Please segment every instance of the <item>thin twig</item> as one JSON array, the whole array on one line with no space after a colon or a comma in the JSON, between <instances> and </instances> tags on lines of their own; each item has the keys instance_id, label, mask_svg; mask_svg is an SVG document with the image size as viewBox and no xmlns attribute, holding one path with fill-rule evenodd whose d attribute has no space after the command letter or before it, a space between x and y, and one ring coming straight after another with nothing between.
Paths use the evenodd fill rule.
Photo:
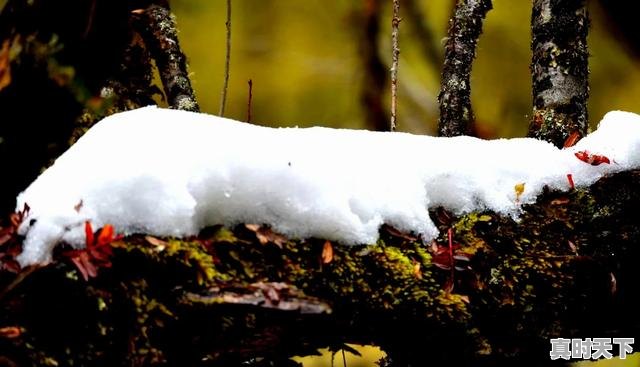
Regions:
<instances>
[{"instance_id":1,"label":"thin twig","mask_svg":"<svg viewBox=\"0 0 640 367\"><path fill-rule=\"evenodd\" d=\"M41 266L34 265L22 270L11 283L6 286L0 293L0 301L10 292L14 289L21 283L30 275L35 271L41 267Z\"/></svg>"},{"instance_id":2,"label":"thin twig","mask_svg":"<svg viewBox=\"0 0 640 367\"><path fill-rule=\"evenodd\" d=\"M477 41L482 31L482 25L485 15L492 7L492 0L457 0L454 14L450 21L447 41L445 47L445 54L440 93L438 99L440 106L440 116L438 130L440 136L447 136L468 135L470 131L474 118L472 110L470 97L471 93L470 82L470 77L472 62L475 56Z\"/></svg>"},{"instance_id":3,"label":"thin twig","mask_svg":"<svg viewBox=\"0 0 640 367\"><path fill-rule=\"evenodd\" d=\"M248 82L248 96L247 115L247 122L249 122L250 123L252 119L252 110L251 112L252 104L252 88L253 84L252 79L249 79Z\"/></svg>"},{"instance_id":4,"label":"thin twig","mask_svg":"<svg viewBox=\"0 0 640 367\"><path fill-rule=\"evenodd\" d=\"M225 58L224 79L223 86L221 94L221 99L219 113L220 116L224 116L227 96L230 68L231 39L231 0L227 0L226 5L227 3L226 22L226 53Z\"/></svg>"},{"instance_id":5,"label":"thin twig","mask_svg":"<svg viewBox=\"0 0 640 367\"><path fill-rule=\"evenodd\" d=\"M395 131L397 124L397 97L398 69L400 49L398 45L399 41L399 24L401 20L399 16L400 7L399 0L393 0L392 36L392 65L390 70L391 72L391 108L390 131Z\"/></svg>"},{"instance_id":6,"label":"thin twig","mask_svg":"<svg viewBox=\"0 0 640 367\"><path fill-rule=\"evenodd\" d=\"M156 63L163 85L169 106L176 109L194 111L200 111L193 91L187 70L186 58L181 49L178 41L176 23L168 8L156 5L152 5L143 10L136 10L132 12L139 32Z\"/></svg>"},{"instance_id":7,"label":"thin twig","mask_svg":"<svg viewBox=\"0 0 640 367\"><path fill-rule=\"evenodd\" d=\"M587 38L589 23L585 0L571 1L561 6L550 0L534 0L531 19L532 31L532 61L531 65L533 100L533 112L528 135L551 142L560 148L571 135L586 136L588 125L587 100L589 95L588 76L588 57Z\"/></svg>"}]
</instances>

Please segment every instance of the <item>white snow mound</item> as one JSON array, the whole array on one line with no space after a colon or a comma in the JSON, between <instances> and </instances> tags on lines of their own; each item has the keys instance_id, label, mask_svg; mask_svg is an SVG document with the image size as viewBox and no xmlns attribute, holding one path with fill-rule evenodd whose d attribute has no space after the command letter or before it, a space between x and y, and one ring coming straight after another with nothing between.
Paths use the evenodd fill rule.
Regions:
<instances>
[{"instance_id":1,"label":"white snow mound","mask_svg":"<svg viewBox=\"0 0 640 367\"><path fill-rule=\"evenodd\" d=\"M558 190L570 190L568 173L577 187L590 185L606 174L640 167L640 115L617 111L607 113L597 130L570 148L560 150L548 143L528 138L485 140L469 137L440 138L403 133L377 132L324 128L267 128L204 114L148 107L109 116L98 123L17 197L17 211L27 203L31 209L18 232L26 236L22 254L17 257L22 266L50 261L53 247L62 241L79 248L85 244L84 221L90 221L95 229L111 223L119 234L144 233L159 236L190 236L207 225L250 223L269 224L276 231L292 238L324 237L345 244L368 244L377 241L380 224L387 223L401 230L416 232L427 242L439 234L427 211L439 205L458 214L487 209L516 217L522 204L533 202L545 186ZM594 166L577 158L575 152L608 156L611 163ZM524 190L519 196L514 186L523 183Z\"/></svg>"}]
</instances>

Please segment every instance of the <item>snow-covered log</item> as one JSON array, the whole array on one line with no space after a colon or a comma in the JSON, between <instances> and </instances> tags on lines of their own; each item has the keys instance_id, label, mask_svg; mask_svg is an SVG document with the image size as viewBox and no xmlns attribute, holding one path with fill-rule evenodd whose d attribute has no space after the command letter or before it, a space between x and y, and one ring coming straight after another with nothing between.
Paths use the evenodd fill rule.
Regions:
<instances>
[{"instance_id":1,"label":"snow-covered log","mask_svg":"<svg viewBox=\"0 0 640 367\"><path fill-rule=\"evenodd\" d=\"M341 348L341 342L379 344L396 366L449 362L454 354L457 364L526 360L535 365L548 363L549 337L639 337L637 259L640 254L640 228L634 214L640 204L640 173L629 168L637 167L637 116L624 113L610 113L597 130L572 149L559 150L546 143L526 139L486 142L468 138L440 139L399 134L340 131L325 129L267 129L190 113L147 108L105 120L82 140L64 156L20 197L34 205L30 215L25 218L28 245L47 252L53 243L32 235L54 229L61 239L94 245L85 252L56 251L54 264L15 275L0 271L0 300L5 311L0 315L0 356L13 363L73 365L201 365L288 365L290 356L309 354L319 347ZM358 184L345 178L353 174L390 190L406 189L406 178L448 179L449 191L432 183L420 193L430 205L424 207L434 231L426 233L390 220L383 202L397 199L399 193L374 191L368 209L380 218L367 246L357 237L339 237L351 227L338 222L335 233L317 231L327 225L308 222L306 237L277 223L293 223L294 213L304 219L304 211L288 213L284 193L292 194L297 203L314 203L318 222L325 222L333 210L339 218L343 207L329 195L338 189L341 200L361 194ZM200 221L197 227L181 227L193 217L171 217L178 232L162 232L149 225L174 193L167 188L184 188L183 174L203 161L184 161L184 168L170 160L188 152L215 152L223 146L235 159L224 166L216 154L198 156L227 173L208 191L224 213L250 213L250 207L281 216L231 216L226 227ZM420 171L420 160L400 165L407 173L392 165L346 165L369 154L376 156L386 137L424 160L429 170ZM108 253L82 235L64 237L87 219L97 227L109 221L125 232L141 232L110 243ZM193 124L218 134L197 134L188 144L167 116L194 116ZM452 167L465 158L485 168L464 165L472 173L466 176ZM504 208L485 198L505 196ZM334 166L309 153L317 148ZM437 145L436 151L420 150L424 143ZM81 196L68 196L71 188L83 189ZM487 152L510 148L508 156ZM575 189L570 189L566 171L572 174ZM124 131L147 138L139 141L127 136ZM264 221L273 227L239 223ZM330 184L332 191L320 191L319 184ZM314 179L305 181L295 167ZM158 116L149 121L130 116ZM184 132L195 128L185 119ZM368 148L368 139L376 140L375 148ZM90 182L103 183L92 192ZM186 236L180 239L162 236L174 234ZM265 192L270 181L279 184ZM259 160L264 166L247 167ZM316 191L291 190L298 186ZM228 203L244 198L236 207ZM249 153L258 146L261 154Z\"/></svg>"},{"instance_id":2,"label":"snow-covered log","mask_svg":"<svg viewBox=\"0 0 640 367\"><path fill-rule=\"evenodd\" d=\"M569 148L559 149L547 142L529 138L486 140L469 137L438 138L407 134L321 128L268 128L197 113L148 107L109 116L95 126L17 197L17 209L30 208L17 233L27 237L19 260L22 266L49 262L54 245L63 242L79 247L86 243L85 221L98 228L110 223L122 234L140 233L161 236L193 236L206 226L248 223L266 224L292 239L322 238L349 245L375 243L380 225L389 224L404 232L417 234L427 244L439 234L428 211L440 206L458 215L480 210L489 210L516 218L523 204L532 203L545 188L563 191L590 185L604 175L640 167L640 116L620 111L608 113L596 131Z\"/></svg>"},{"instance_id":3,"label":"snow-covered log","mask_svg":"<svg viewBox=\"0 0 640 367\"><path fill-rule=\"evenodd\" d=\"M567 192L545 191L534 204L523 206L520 221L488 211L473 212L456 219L439 209L431 212L442 234L429 245L389 227L381 228L379 242L370 246L342 246L320 239L291 241L261 226L239 226L230 230L219 226L206 229L198 237L185 240L133 235L113 244L112 267L99 269L99 275L85 283L72 261L60 254L55 264L34 271L27 277L0 272L2 312L0 316L0 351L5 361L27 365L198 365L221 366L250 365L292 365L287 357L313 353L320 346L339 350L342 342L380 345L395 366L422 365L455 361L456 365L508 364L549 365L550 337L639 337L637 268L640 230L635 214L640 204L640 172L632 171L607 176L591 186ZM449 257L447 229L452 228L453 258ZM451 272L452 259L458 270Z\"/></svg>"}]
</instances>

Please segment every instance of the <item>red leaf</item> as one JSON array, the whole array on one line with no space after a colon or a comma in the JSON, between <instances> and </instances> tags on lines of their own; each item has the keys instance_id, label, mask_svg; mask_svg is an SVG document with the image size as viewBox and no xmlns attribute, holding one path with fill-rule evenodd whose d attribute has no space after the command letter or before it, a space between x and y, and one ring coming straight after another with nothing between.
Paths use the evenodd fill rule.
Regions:
<instances>
[{"instance_id":1,"label":"red leaf","mask_svg":"<svg viewBox=\"0 0 640 367\"><path fill-rule=\"evenodd\" d=\"M11 339L16 338L21 336L22 332L21 328L20 327L12 326L8 326L6 327L1 327L0 330L0 337Z\"/></svg>"},{"instance_id":2,"label":"red leaf","mask_svg":"<svg viewBox=\"0 0 640 367\"><path fill-rule=\"evenodd\" d=\"M90 278L97 276L99 267L110 268L112 265L110 258L113 254L113 250L110 243L121 236L114 236L114 229L112 225L108 224L99 230L97 234L97 239L93 231L92 224L88 221L85 222L86 248L81 250L75 250L64 252L63 255L69 258L79 270L86 282Z\"/></svg>"},{"instance_id":3,"label":"red leaf","mask_svg":"<svg viewBox=\"0 0 640 367\"><path fill-rule=\"evenodd\" d=\"M94 234L92 226L90 222L89 221L85 221L85 234L86 238L85 243L87 247L92 246L94 243Z\"/></svg>"},{"instance_id":4,"label":"red leaf","mask_svg":"<svg viewBox=\"0 0 640 367\"><path fill-rule=\"evenodd\" d=\"M98 236L97 242L96 245L99 246L103 246L110 243L114 240L114 230L112 225L108 224L106 224L101 230Z\"/></svg>"},{"instance_id":5,"label":"red leaf","mask_svg":"<svg viewBox=\"0 0 640 367\"><path fill-rule=\"evenodd\" d=\"M567 177L570 187L572 190L575 189L574 180L573 182L572 174L567 174Z\"/></svg>"},{"instance_id":6,"label":"red leaf","mask_svg":"<svg viewBox=\"0 0 640 367\"><path fill-rule=\"evenodd\" d=\"M333 258L333 250L330 240L329 242L328 240L324 243L321 258L322 256L322 263L325 264L332 262Z\"/></svg>"},{"instance_id":7,"label":"red leaf","mask_svg":"<svg viewBox=\"0 0 640 367\"><path fill-rule=\"evenodd\" d=\"M599 165L603 163L610 164L610 162L609 158L603 155L592 154L587 151L581 151L574 153L577 158L584 162L592 165L595 166Z\"/></svg>"},{"instance_id":8,"label":"red leaf","mask_svg":"<svg viewBox=\"0 0 640 367\"><path fill-rule=\"evenodd\" d=\"M576 143L580 138L580 133L577 131L573 131L565 141L563 147L566 148L570 147L576 144Z\"/></svg>"},{"instance_id":9,"label":"red leaf","mask_svg":"<svg viewBox=\"0 0 640 367\"><path fill-rule=\"evenodd\" d=\"M75 264L77 268L81 273L85 281L88 281L89 277L89 275L87 271L84 266L84 265L79 256L77 257L71 257L71 261Z\"/></svg>"}]
</instances>

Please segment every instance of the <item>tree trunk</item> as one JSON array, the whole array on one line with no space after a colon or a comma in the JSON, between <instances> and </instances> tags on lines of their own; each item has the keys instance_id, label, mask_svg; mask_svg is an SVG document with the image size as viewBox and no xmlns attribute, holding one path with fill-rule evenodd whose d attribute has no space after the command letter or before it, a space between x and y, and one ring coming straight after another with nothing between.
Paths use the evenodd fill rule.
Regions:
<instances>
[{"instance_id":1,"label":"tree trunk","mask_svg":"<svg viewBox=\"0 0 640 367\"><path fill-rule=\"evenodd\" d=\"M555 0L535 0L533 4L532 17L532 60L531 67L533 87L533 114L529 129L529 136L548 141L559 147L563 146L565 142L572 134L578 137L586 136L588 126L587 101L589 93L588 80L588 60L587 37L589 25L588 15L584 0L559 1Z\"/></svg>"},{"instance_id":2,"label":"tree trunk","mask_svg":"<svg viewBox=\"0 0 640 367\"><path fill-rule=\"evenodd\" d=\"M474 118L471 106L471 89L470 78L472 63L475 56L477 42L482 30L482 25L485 15L492 7L492 0L457 0L454 14L450 21L447 41L445 47L445 54L440 93L438 99L440 106L440 116L438 130L439 136L448 136L469 135Z\"/></svg>"}]
</instances>

